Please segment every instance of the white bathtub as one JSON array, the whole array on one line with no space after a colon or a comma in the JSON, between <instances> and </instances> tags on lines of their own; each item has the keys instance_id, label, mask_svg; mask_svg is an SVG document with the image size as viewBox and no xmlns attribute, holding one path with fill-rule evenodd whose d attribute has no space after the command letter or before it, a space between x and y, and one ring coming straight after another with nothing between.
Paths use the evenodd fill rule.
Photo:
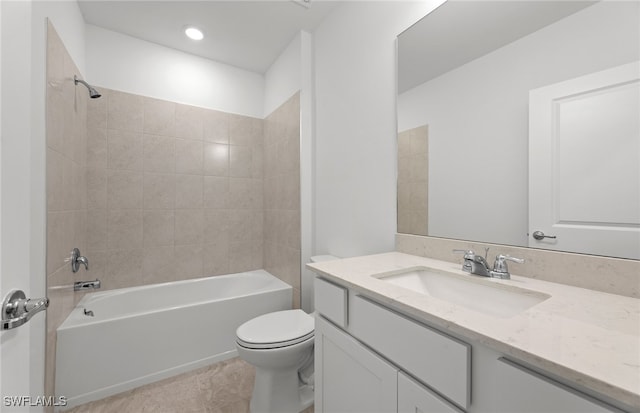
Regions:
<instances>
[{"instance_id":1,"label":"white bathtub","mask_svg":"<svg viewBox=\"0 0 640 413\"><path fill-rule=\"evenodd\" d=\"M258 315L291 308L292 288L262 269L249 272L86 294L57 331L55 392L59 396L66 396L69 407L95 400L158 380L236 356L235 344L235 330L242 323ZM94 317L83 314L85 309L93 312Z\"/></svg>"}]
</instances>

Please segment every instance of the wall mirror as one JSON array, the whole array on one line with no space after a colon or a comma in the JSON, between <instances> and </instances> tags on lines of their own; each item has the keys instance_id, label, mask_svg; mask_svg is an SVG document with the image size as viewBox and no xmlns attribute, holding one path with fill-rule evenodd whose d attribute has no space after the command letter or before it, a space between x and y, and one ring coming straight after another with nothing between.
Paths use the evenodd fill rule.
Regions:
<instances>
[{"instance_id":1,"label":"wall mirror","mask_svg":"<svg viewBox=\"0 0 640 413\"><path fill-rule=\"evenodd\" d=\"M640 259L640 65L640 3L621 1L464 1L448 0L398 36L398 232L635 259Z\"/></svg>"}]
</instances>

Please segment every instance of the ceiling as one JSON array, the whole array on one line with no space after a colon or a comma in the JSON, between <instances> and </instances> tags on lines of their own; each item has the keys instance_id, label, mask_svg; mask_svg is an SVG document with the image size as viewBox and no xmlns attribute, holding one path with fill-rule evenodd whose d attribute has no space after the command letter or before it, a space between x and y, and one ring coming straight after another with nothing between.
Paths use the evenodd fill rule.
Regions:
<instances>
[{"instance_id":1,"label":"ceiling","mask_svg":"<svg viewBox=\"0 0 640 413\"><path fill-rule=\"evenodd\" d=\"M87 23L151 42L258 73L264 74L300 30L312 32L329 13L337 6L338 2L317 0L306 3L302 0L248 1L240 0L216 1L170 1L78 0L80 9ZM196 26L204 32L206 38L197 42L184 36L184 28L188 25Z\"/></svg>"}]
</instances>

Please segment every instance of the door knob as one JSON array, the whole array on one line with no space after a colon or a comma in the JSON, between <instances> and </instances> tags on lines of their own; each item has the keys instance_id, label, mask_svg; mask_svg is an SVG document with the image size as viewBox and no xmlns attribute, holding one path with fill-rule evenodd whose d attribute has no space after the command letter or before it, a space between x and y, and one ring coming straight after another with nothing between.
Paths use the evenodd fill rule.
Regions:
<instances>
[{"instance_id":1,"label":"door knob","mask_svg":"<svg viewBox=\"0 0 640 413\"><path fill-rule=\"evenodd\" d=\"M0 330L9 330L20 326L29 321L31 317L37 313L46 310L49 304L49 299L45 297L37 299L27 299L22 290L11 290L2 303L1 326Z\"/></svg>"},{"instance_id":2,"label":"door knob","mask_svg":"<svg viewBox=\"0 0 640 413\"><path fill-rule=\"evenodd\" d=\"M534 239L539 240L541 240L545 238L554 239L558 238L556 236L546 235L541 231L534 231L532 235Z\"/></svg>"}]
</instances>

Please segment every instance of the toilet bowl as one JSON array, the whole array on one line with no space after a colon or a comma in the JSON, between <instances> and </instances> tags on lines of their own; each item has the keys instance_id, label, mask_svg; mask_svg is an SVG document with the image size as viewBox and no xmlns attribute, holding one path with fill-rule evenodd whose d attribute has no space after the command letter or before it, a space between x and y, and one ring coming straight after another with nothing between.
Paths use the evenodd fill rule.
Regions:
<instances>
[{"instance_id":1,"label":"toilet bowl","mask_svg":"<svg viewBox=\"0 0 640 413\"><path fill-rule=\"evenodd\" d=\"M255 366L256 373L250 408L252 413L274 412L283 413L298 413L313 404L313 381L309 371L313 368L314 318L301 310L285 310L259 316L242 324L236 331L236 347L240 358Z\"/></svg>"}]
</instances>

